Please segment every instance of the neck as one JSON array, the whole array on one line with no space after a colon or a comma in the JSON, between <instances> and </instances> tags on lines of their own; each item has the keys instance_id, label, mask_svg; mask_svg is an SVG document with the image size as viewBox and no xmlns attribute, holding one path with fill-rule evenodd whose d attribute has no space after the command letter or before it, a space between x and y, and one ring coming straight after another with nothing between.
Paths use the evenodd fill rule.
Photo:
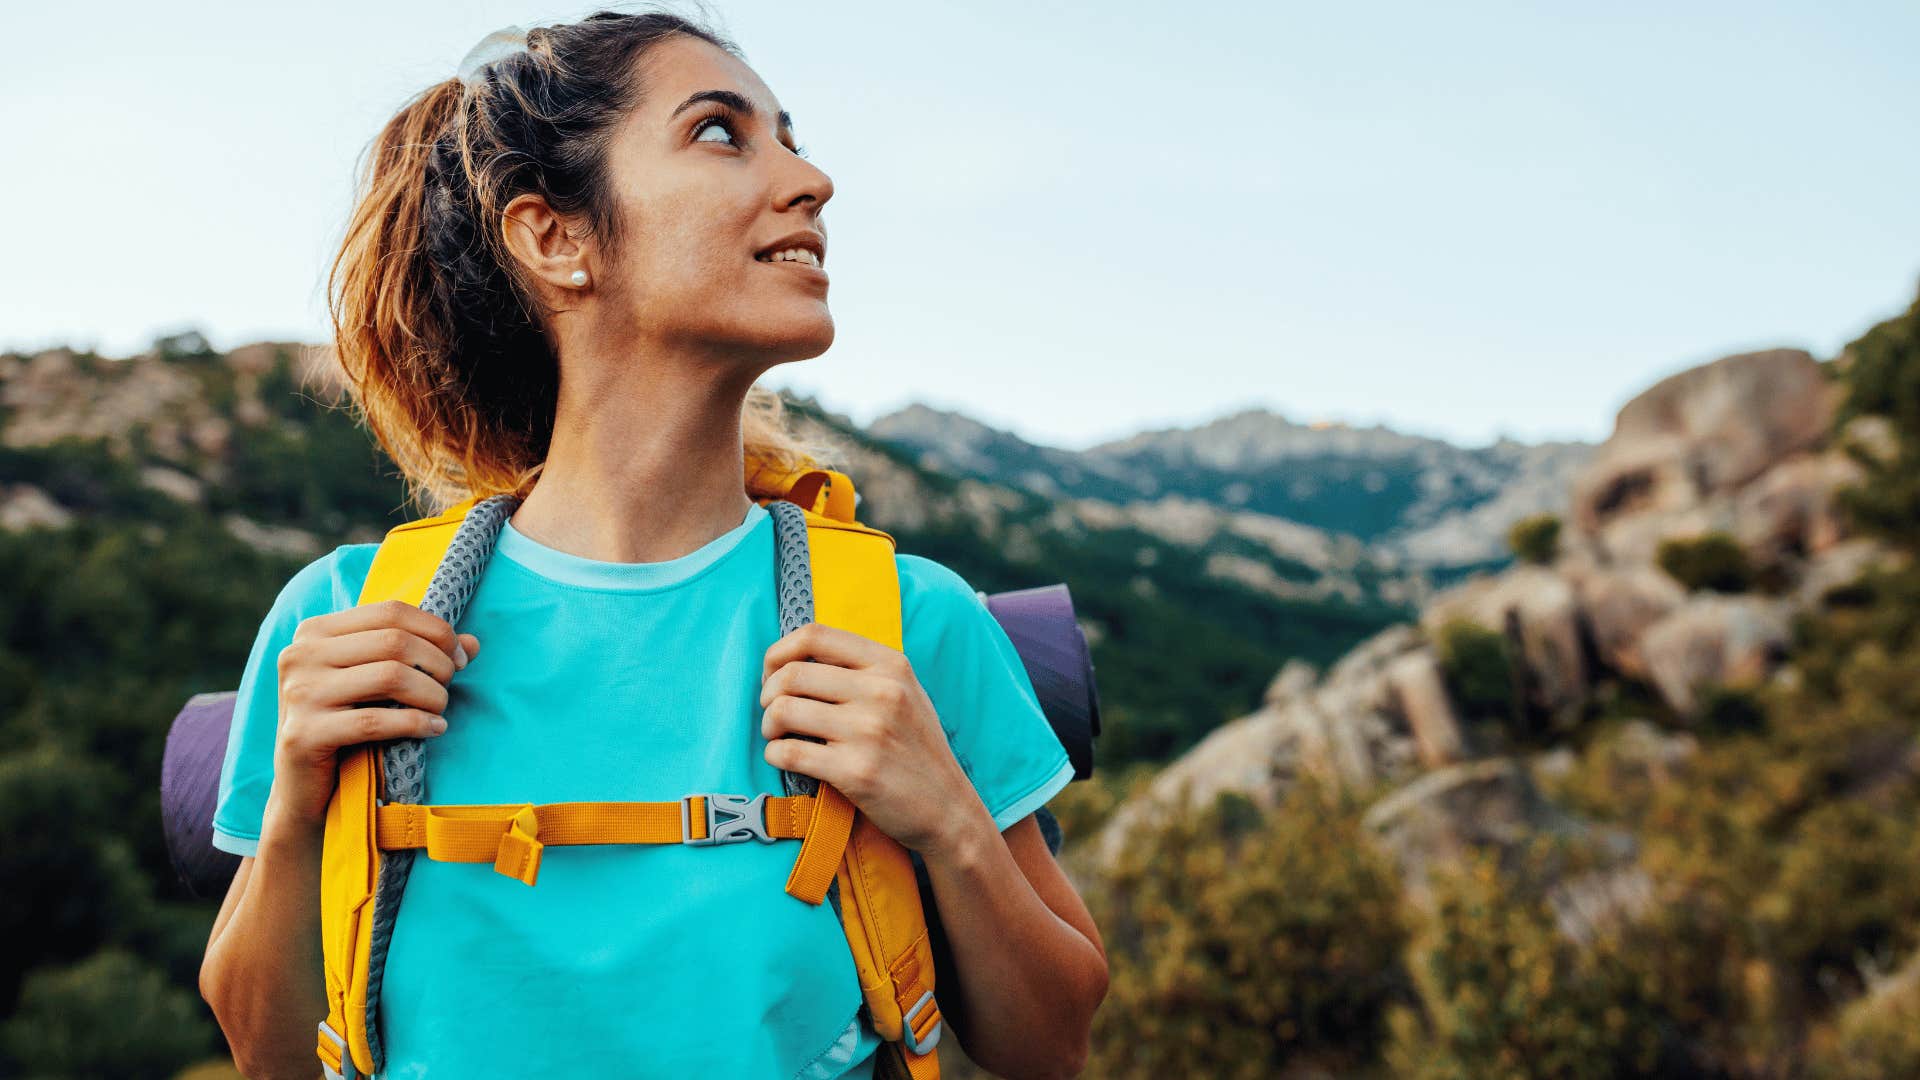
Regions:
<instances>
[{"instance_id":1,"label":"neck","mask_svg":"<svg viewBox=\"0 0 1920 1080\"><path fill-rule=\"evenodd\" d=\"M745 494L741 416L746 394L758 373L717 367L711 358L664 364L655 355L637 363L630 352L623 356L597 356L563 367L554 434L541 475L510 521L519 532L544 545L580 557L612 562L660 562L687 555L741 524L753 501Z\"/></svg>"}]
</instances>

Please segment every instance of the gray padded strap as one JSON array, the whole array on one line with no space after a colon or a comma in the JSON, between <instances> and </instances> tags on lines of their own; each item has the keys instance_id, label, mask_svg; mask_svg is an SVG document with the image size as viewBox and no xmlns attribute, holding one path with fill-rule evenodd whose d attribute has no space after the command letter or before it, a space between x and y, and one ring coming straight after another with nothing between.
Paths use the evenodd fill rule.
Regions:
<instances>
[{"instance_id":1,"label":"gray padded strap","mask_svg":"<svg viewBox=\"0 0 1920 1080\"><path fill-rule=\"evenodd\" d=\"M776 585L780 632L783 636L814 620L814 600L807 526L804 513L798 505L783 499L774 499L765 506L774 520L776 551ZM786 795L814 794L819 781L807 775L780 770ZM828 898L837 915L840 909L837 880L829 883Z\"/></svg>"},{"instance_id":2,"label":"gray padded strap","mask_svg":"<svg viewBox=\"0 0 1920 1080\"><path fill-rule=\"evenodd\" d=\"M425 593L420 608L456 626L476 591L501 529L521 500L507 493L482 500L469 509ZM380 993L390 938L415 853L414 849L395 849L381 859L373 907L364 1031L377 1069L384 1068L384 1051L378 1022ZM396 739L383 749L384 799L391 803L422 803L425 798L425 742L420 739Z\"/></svg>"},{"instance_id":3,"label":"gray padded strap","mask_svg":"<svg viewBox=\"0 0 1920 1080\"><path fill-rule=\"evenodd\" d=\"M766 506L774 521L776 552L776 584L780 634L784 636L815 619L807 527L802 509L790 501L776 498ZM786 795L813 794L817 789L817 782L813 777L781 770Z\"/></svg>"}]
</instances>

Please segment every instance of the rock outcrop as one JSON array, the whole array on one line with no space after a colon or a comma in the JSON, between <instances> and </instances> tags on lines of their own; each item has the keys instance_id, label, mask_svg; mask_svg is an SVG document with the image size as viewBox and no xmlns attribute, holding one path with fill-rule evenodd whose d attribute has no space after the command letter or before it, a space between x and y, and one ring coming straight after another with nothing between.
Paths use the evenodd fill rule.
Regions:
<instances>
[{"instance_id":1,"label":"rock outcrop","mask_svg":"<svg viewBox=\"0 0 1920 1080\"><path fill-rule=\"evenodd\" d=\"M1217 730L1116 811L1091 847L1097 858L1109 856L1139 824L1232 791L1271 806L1296 777L1309 773L1352 789L1396 788L1373 805L1367 822L1417 895L1431 864L1468 848L1509 848L1538 833L1577 835L1597 842L1612 858L1550 890L1563 930L1576 939L1610 918L1638 911L1651 893L1623 835L1593 828L1544 803L1524 768L1505 758L1476 758L1433 645L1440 627L1461 619L1502 635L1523 707L1550 717L1576 717L1600 680L1625 678L1646 682L1682 722L1697 711L1708 688L1754 686L1769 678L1784 658L1794 614L1825 601L1891 555L1877 542L1849 536L1835 493L1860 476L1857 464L1827 438L1838 396L1822 366L1805 352L1780 350L1732 356L1665 379L1623 407L1612 435L1573 482L1570 514L1554 561L1472 579L1431 597L1416 626L1395 626L1365 642L1320 678L1292 663L1275 678L1258 710ZM1656 564L1662 542L1720 532L1736 542L1768 591L1730 595L1689 590ZM1690 738L1640 724L1651 770L1692 749ZM1846 438L1871 447L1872 430Z\"/></svg>"}]
</instances>

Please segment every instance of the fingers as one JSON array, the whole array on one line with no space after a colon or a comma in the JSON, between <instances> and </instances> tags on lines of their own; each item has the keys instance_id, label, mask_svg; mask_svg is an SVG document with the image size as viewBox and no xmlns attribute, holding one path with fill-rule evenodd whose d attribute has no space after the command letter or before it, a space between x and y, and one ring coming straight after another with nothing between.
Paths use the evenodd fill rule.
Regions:
<instances>
[{"instance_id":1,"label":"fingers","mask_svg":"<svg viewBox=\"0 0 1920 1080\"><path fill-rule=\"evenodd\" d=\"M297 642L325 637L335 637L383 627L393 627L408 631L426 640L451 658L455 655L459 638L450 622L397 599L350 607L338 612L310 617L297 626L293 641Z\"/></svg>"},{"instance_id":2,"label":"fingers","mask_svg":"<svg viewBox=\"0 0 1920 1080\"><path fill-rule=\"evenodd\" d=\"M832 771L831 759L823 745L794 738L785 738L769 741L763 751L764 760L776 768L798 773L831 783L831 779L822 773Z\"/></svg>"},{"instance_id":3,"label":"fingers","mask_svg":"<svg viewBox=\"0 0 1920 1080\"><path fill-rule=\"evenodd\" d=\"M762 737L772 740L791 735L804 736L838 741L854 734L856 715L843 707L805 697L780 696L763 711L761 725Z\"/></svg>"},{"instance_id":4,"label":"fingers","mask_svg":"<svg viewBox=\"0 0 1920 1080\"><path fill-rule=\"evenodd\" d=\"M396 660L412 666L442 683L447 682L462 665L459 658L463 650L458 648L452 657L424 638L398 627L381 627L347 634L343 636L319 639L304 648L310 649L310 662L338 668L345 668L386 660Z\"/></svg>"},{"instance_id":5,"label":"fingers","mask_svg":"<svg viewBox=\"0 0 1920 1080\"><path fill-rule=\"evenodd\" d=\"M448 698L448 690L440 681L402 661L387 658L342 668L306 664L286 670L281 681L282 704L317 709L338 709L385 701L391 701L437 714L443 712Z\"/></svg>"},{"instance_id":6,"label":"fingers","mask_svg":"<svg viewBox=\"0 0 1920 1080\"><path fill-rule=\"evenodd\" d=\"M858 680L864 677L861 672L826 664L802 660L788 662L765 679L759 698L760 705L764 708L776 697L783 694L810 698L830 702L845 702L851 700L859 690Z\"/></svg>"},{"instance_id":7,"label":"fingers","mask_svg":"<svg viewBox=\"0 0 1920 1080\"><path fill-rule=\"evenodd\" d=\"M841 667L859 669L884 669L905 663L904 653L848 630L816 622L804 625L780 638L767 651L763 659L763 681L784 665L794 660L818 660Z\"/></svg>"},{"instance_id":8,"label":"fingers","mask_svg":"<svg viewBox=\"0 0 1920 1080\"><path fill-rule=\"evenodd\" d=\"M330 740L339 739L333 745L340 746L402 738L429 738L444 733L447 727L447 720L436 713L417 709L397 709L376 706L329 713Z\"/></svg>"},{"instance_id":9,"label":"fingers","mask_svg":"<svg viewBox=\"0 0 1920 1080\"><path fill-rule=\"evenodd\" d=\"M300 723L283 726L280 736L282 743L301 757L330 758L340 748L364 743L406 738L430 738L444 733L447 727L445 718L433 712L418 709L368 706L358 708L305 711Z\"/></svg>"},{"instance_id":10,"label":"fingers","mask_svg":"<svg viewBox=\"0 0 1920 1080\"><path fill-rule=\"evenodd\" d=\"M782 738L768 742L763 752L764 760L776 768L803 774L833 785L857 804L865 801L876 788L882 759L872 748L858 749L825 745L796 738Z\"/></svg>"}]
</instances>

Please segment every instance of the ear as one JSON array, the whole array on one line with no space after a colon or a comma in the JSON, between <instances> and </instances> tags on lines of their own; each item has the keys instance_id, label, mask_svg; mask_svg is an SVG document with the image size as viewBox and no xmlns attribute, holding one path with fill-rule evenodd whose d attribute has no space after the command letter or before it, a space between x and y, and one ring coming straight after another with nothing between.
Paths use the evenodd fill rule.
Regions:
<instances>
[{"instance_id":1,"label":"ear","mask_svg":"<svg viewBox=\"0 0 1920 1080\"><path fill-rule=\"evenodd\" d=\"M568 230L566 221L555 212L540 194L523 193L512 200L505 209L502 222L503 240L508 252L524 266L534 278L547 284L560 293L577 290L569 278L575 270L587 270L590 280L596 278L595 267L588 265L587 250Z\"/></svg>"}]
</instances>

